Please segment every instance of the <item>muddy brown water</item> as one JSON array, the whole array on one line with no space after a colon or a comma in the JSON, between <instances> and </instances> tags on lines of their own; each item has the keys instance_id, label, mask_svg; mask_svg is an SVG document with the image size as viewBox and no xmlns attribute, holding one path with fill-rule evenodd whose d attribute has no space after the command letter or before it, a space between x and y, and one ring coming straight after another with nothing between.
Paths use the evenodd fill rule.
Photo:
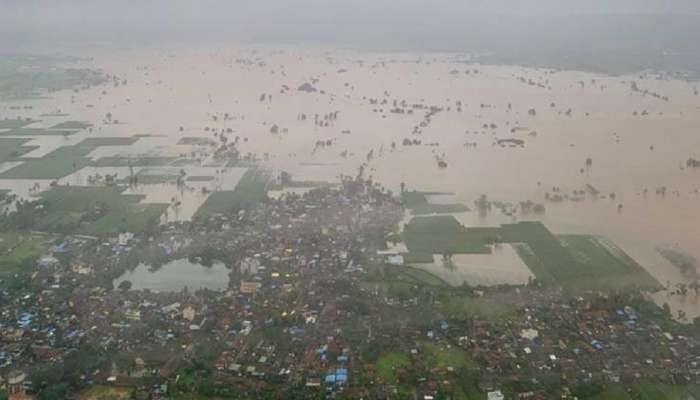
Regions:
<instances>
[{"instance_id":1,"label":"muddy brown water","mask_svg":"<svg viewBox=\"0 0 700 400\"><path fill-rule=\"evenodd\" d=\"M29 117L58 110L71 114L70 118L95 123L93 136L160 135L127 147L99 148L92 157L127 154L180 154L190 147L174 145L183 137L214 137L205 128L233 130L227 137L241 136L240 151L269 155L268 167L290 171L297 179L334 180L341 174L356 174L372 149L374 157L368 162L366 173L397 193L402 181L411 189L452 192L456 200L469 205L481 194L500 201L542 200L555 186L568 193L592 185L604 196L614 192L617 198L546 203L546 214L540 218L556 233L587 233L607 236L649 270L664 285L688 280L654 250L660 245L673 245L700 259L700 229L696 223L700 210L700 171L684 168L689 157L700 158L700 97L694 94L696 84L641 75L612 77L579 72L465 64L462 57L452 54L382 54L295 47L242 47L220 44L160 48L123 49L111 52L91 50L84 53L92 58L80 66L98 68L127 80L127 85L97 87L75 93L67 91L55 93L48 99L33 101ZM393 102L442 107L416 135L411 133L424 119L426 109L417 109L411 114L392 114ZM469 212L458 217L466 225L491 225L515 219L495 213L484 218ZM62 142L63 138L37 138L32 145L44 145L30 155L39 156L78 137ZM314 116L338 111L338 118L324 128L314 124ZM493 143L508 138L523 139L524 147L502 147ZM669 102L630 88L633 80L641 90L668 96ZM314 93L299 92L296 87L308 82L319 90ZM685 310L699 314L697 302L685 301ZM401 146L405 138L422 141L420 146ZM667 186L667 196L656 196L656 187ZM0 105L3 116L14 117L14 112ZM105 123L107 112L121 123ZM317 148L316 142L330 140L333 144ZM438 158L447 162L447 168L438 168ZM280 133L270 134L272 125L278 125ZM182 213L191 216L193 206ZM593 160L586 169L586 158Z\"/></svg>"}]
</instances>

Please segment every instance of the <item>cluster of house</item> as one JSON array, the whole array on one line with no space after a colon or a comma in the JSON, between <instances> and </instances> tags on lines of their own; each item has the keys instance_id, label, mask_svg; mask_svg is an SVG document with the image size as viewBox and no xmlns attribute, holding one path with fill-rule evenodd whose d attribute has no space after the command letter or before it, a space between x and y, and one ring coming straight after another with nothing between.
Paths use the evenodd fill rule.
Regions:
<instances>
[{"instance_id":1,"label":"cluster of house","mask_svg":"<svg viewBox=\"0 0 700 400\"><path fill-rule=\"evenodd\" d=\"M145 377L167 383L176 378L180 366L188 360L200 358L201 344L216 343L210 350L216 352L211 365L222 382L246 380L251 388L264 385L272 378L286 382L302 382L313 388L316 381L326 390L342 390L350 380L351 350L347 347L333 353L332 359L318 352L313 368L299 369L308 346L338 347L338 341L332 338L334 328L320 325L326 300L314 289L324 281L362 270L360 254L371 253L373 245L366 238L390 232L402 216L402 208L391 196L369 182L348 181L339 188L314 191L303 196L289 195L232 216L218 215L198 224L164 226L161 235L145 239L123 234L107 242L93 238L67 237L58 245L50 247L29 276L30 283L17 293L3 295L0 313L0 377L19 371L25 374L25 387L31 387L26 378L37 365L60 362L70 350L88 342L112 356L121 355L133 361L125 364L116 361L84 378L84 384L138 385ZM184 290L176 292L160 292L113 287L104 278L120 276L128 259L145 260L157 253L157 258L199 257L206 251L213 251L230 268L230 282L225 290Z\"/></svg>"},{"instance_id":2,"label":"cluster of house","mask_svg":"<svg viewBox=\"0 0 700 400\"><path fill-rule=\"evenodd\" d=\"M700 371L697 337L673 330L621 300L594 294L579 299L536 287L484 289L468 295L500 296L504 290L519 300L505 321L476 315L451 320L442 315L434 295L420 299L398 299L365 288L370 264L386 262L380 250L403 216L403 208L388 194L369 182L351 180L337 188L312 191L303 195L287 195L233 215L218 215L196 224L170 224L154 237L144 238L122 235L106 242L86 237L68 237L51 246L30 273L26 287L3 293L0 307L0 385L14 397L31 396L31 371L38 366L59 363L75 349L88 343L109 356L104 366L84 376L77 390L97 384L142 388L147 381L151 398L166 398L179 387L184 365L196 361L210 369L215 383L253 394L264 388L290 386L347 397L392 396L394 382L384 381L375 364L364 359L363 352L371 339L380 337L411 360L411 366L400 366L394 372L399 379L411 376L416 394L427 400L455 391L463 384L462 365L432 365L422 347L427 343L449 353L456 351L479 367L475 376L480 391L497 400L516 382L531 382L543 376L558 376L557 393L566 393L581 381L628 382L645 378L671 383L697 382ZM152 258L162 262L183 257L221 260L229 269L229 282L225 290L152 291L113 287L110 282L132 263ZM431 321L395 320L398 331L384 331L392 316L416 314L423 301L433 309ZM519 392L520 397L549 398L551 388L531 385Z\"/></svg>"}]
</instances>

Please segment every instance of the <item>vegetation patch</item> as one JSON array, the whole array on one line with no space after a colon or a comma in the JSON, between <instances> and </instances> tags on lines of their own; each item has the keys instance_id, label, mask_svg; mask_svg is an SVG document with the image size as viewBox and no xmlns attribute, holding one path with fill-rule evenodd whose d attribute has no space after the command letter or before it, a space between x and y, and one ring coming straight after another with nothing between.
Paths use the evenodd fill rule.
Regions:
<instances>
[{"instance_id":1,"label":"vegetation patch","mask_svg":"<svg viewBox=\"0 0 700 400\"><path fill-rule=\"evenodd\" d=\"M416 215L448 213L456 213L469 211L469 208L462 204L455 203L453 204L433 204L428 201L428 196L444 194L446 193L430 192L423 192L411 191L411 192L402 192L402 200L404 207L411 210Z\"/></svg>"},{"instance_id":2,"label":"vegetation patch","mask_svg":"<svg viewBox=\"0 0 700 400\"><path fill-rule=\"evenodd\" d=\"M133 390L129 388L121 387L106 386L102 385L97 385L85 391L81 394L80 399L89 400L126 400L131 398Z\"/></svg>"},{"instance_id":3,"label":"vegetation patch","mask_svg":"<svg viewBox=\"0 0 700 400\"><path fill-rule=\"evenodd\" d=\"M413 218L410 223L406 225L402 234L403 239L411 253L434 254L491 254L490 244L493 240L497 231L491 228L465 228L452 216L427 216Z\"/></svg>"},{"instance_id":4,"label":"vegetation patch","mask_svg":"<svg viewBox=\"0 0 700 400\"><path fill-rule=\"evenodd\" d=\"M130 145L136 142L138 138L88 138L73 146L65 146L59 148L39 159L28 159L22 164L0 174L0 179L58 179L64 177L73 173L84 167L94 165L91 159L86 156L100 146L109 146ZM15 147L13 152L22 150L20 142L14 142ZM0 150L0 157L2 157L3 150ZM0 139L1 140L13 140L11 139Z\"/></svg>"},{"instance_id":5,"label":"vegetation patch","mask_svg":"<svg viewBox=\"0 0 700 400\"><path fill-rule=\"evenodd\" d=\"M659 283L640 265L611 242L604 239L588 235L562 235L558 237L562 246L566 248L577 262L576 277L572 276L569 281L577 286L587 286L611 290L635 287L646 289L659 289Z\"/></svg>"},{"instance_id":6,"label":"vegetation patch","mask_svg":"<svg viewBox=\"0 0 700 400\"><path fill-rule=\"evenodd\" d=\"M205 202L195 214L195 218L205 218L212 215L219 214L229 214L238 210L249 208L267 199L267 187L269 180L269 173L257 168L250 168L244 174L233 191L224 191L216 192L209 196Z\"/></svg>"},{"instance_id":7,"label":"vegetation patch","mask_svg":"<svg viewBox=\"0 0 700 400\"><path fill-rule=\"evenodd\" d=\"M26 233L12 232L2 232L0 235L0 279L6 276L16 273L21 272L21 270L27 263L40 257L44 249L43 241Z\"/></svg>"},{"instance_id":8,"label":"vegetation patch","mask_svg":"<svg viewBox=\"0 0 700 400\"><path fill-rule=\"evenodd\" d=\"M40 128L16 128L0 132L0 135L9 136L69 136L74 134L78 132L77 130L52 130Z\"/></svg>"},{"instance_id":9,"label":"vegetation patch","mask_svg":"<svg viewBox=\"0 0 700 400\"><path fill-rule=\"evenodd\" d=\"M177 144L180 145L194 145L205 146L216 145L216 142L208 138L202 137L184 137L179 140Z\"/></svg>"},{"instance_id":10,"label":"vegetation patch","mask_svg":"<svg viewBox=\"0 0 700 400\"><path fill-rule=\"evenodd\" d=\"M16 138L0 138L0 163L13 160L37 148L36 147L30 146L24 146L30 139Z\"/></svg>"},{"instance_id":11,"label":"vegetation patch","mask_svg":"<svg viewBox=\"0 0 700 400\"><path fill-rule=\"evenodd\" d=\"M37 122L36 120L28 119L16 118L18 119L4 119L0 120L0 129L15 129L22 128L33 123Z\"/></svg>"},{"instance_id":12,"label":"vegetation patch","mask_svg":"<svg viewBox=\"0 0 700 400\"><path fill-rule=\"evenodd\" d=\"M192 182L210 182L216 179L212 176L188 176L185 181Z\"/></svg>"},{"instance_id":13,"label":"vegetation patch","mask_svg":"<svg viewBox=\"0 0 700 400\"><path fill-rule=\"evenodd\" d=\"M404 260L405 264L419 264L430 263L434 262L433 254L429 253L409 252L407 253L402 253Z\"/></svg>"},{"instance_id":14,"label":"vegetation patch","mask_svg":"<svg viewBox=\"0 0 700 400\"><path fill-rule=\"evenodd\" d=\"M147 156L143 157L121 157L118 156L114 157L104 157L94 162L94 166L103 167L124 167L129 165L137 167L158 166L166 166L177 159L174 157L151 157Z\"/></svg>"},{"instance_id":15,"label":"vegetation patch","mask_svg":"<svg viewBox=\"0 0 700 400\"><path fill-rule=\"evenodd\" d=\"M84 147L88 147L95 148L103 146L127 146L131 145L135 143L139 140L137 137L103 137L101 138L88 138L83 140L76 146Z\"/></svg>"},{"instance_id":16,"label":"vegetation patch","mask_svg":"<svg viewBox=\"0 0 700 400\"><path fill-rule=\"evenodd\" d=\"M406 266L402 267L398 267L398 273L404 276L407 281L412 281L417 284L429 286L447 286L446 282L432 273L416 268Z\"/></svg>"},{"instance_id":17,"label":"vegetation patch","mask_svg":"<svg viewBox=\"0 0 700 400\"><path fill-rule=\"evenodd\" d=\"M503 320L510 317L516 308L495 298L477 297L465 294L447 294L440 298L439 309L447 319L462 319L476 317L494 321Z\"/></svg>"},{"instance_id":18,"label":"vegetation patch","mask_svg":"<svg viewBox=\"0 0 700 400\"><path fill-rule=\"evenodd\" d=\"M478 367L476 363L469 359L463 350L457 347L443 348L433 343L428 342L423 344L422 349L428 365L437 368L452 368L456 370L467 369L477 369Z\"/></svg>"},{"instance_id":19,"label":"vegetation patch","mask_svg":"<svg viewBox=\"0 0 700 400\"><path fill-rule=\"evenodd\" d=\"M60 233L79 233L98 236L109 236L124 232L141 233L159 223L160 217L167 208L168 204L139 204L144 196L130 195L122 195L124 188L112 187L61 187L54 187L40 196L44 214L39 221L39 228L43 230Z\"/></svg>"},{"instance_id":20,"label":"vegetation patch","mask_svg":"<svg viewBox=\"0 0 700 400\"><path fill-rule=\"evenodd\" d=\"M602 238L588 235L562 235L558 237L553 234L540 222L524 222L493 227L464 228L453 216L425 216L414 218L404 229L402 235L409 251L405 256L406 263L431 262L433 254L490 254L490 243L511 243L521 258L540 282L547 283L555 283L571 289L589 289L612 290L638 288L655 290L660 287L657 281L641 266L611 242Z\"/></svg>"},{"instance_id":21,"label":"vegetation patch","mask_svg":"<svg viewBox=\"0 0 700 400\"><path fill-rule=\"evenodd\" d=\"M517 224L502 225L503 241L511 243L525 243L532 253L528 253L522 246L516 246L516 249L538 280L545 282L555 282L564 283L581 275L578 264L570 252L562 246L559 240L542 224L538 222L522 222Z\"/></svg>"},{"instance_id":22,"label":"vegetation patch","mask_svg":"<svg viewBox=\"0 0 700 400\"><path fill-rule=\"evenodd\" d=\"M412 367L412 363L409 357L405 354L393 352L395 353L391 353L385 354L379 357L376 364L378 377L386 383L394 383L398 382L398 370L405 369Z\"/></svg>"},{"instance_id":23,"label":"vegetation patch","mask_svg":"<svg viewBox=\"0 0 700 400\"><path fill-rule=\"evenodd\" d=\"M138 174L138 181L137 179L138 184L152 185L163 184L173 184L177 183L178 179L178 175L160 175L142 174Z\"/></svg>"},{"instance_id":24,"label":"vegetation patch","mask_svg":"<svg viewBox=\"0 0 700 400\"><path fill-rule=\"evenodd\" d=\"M92 124L86 122L76 121L67 121L54 125L48 129L55 130L81 130L86 129L92 126Z\"/></svg>"},{"instance_id":25,"label":"vegetation patch","mask_svg":"<svg viewBox=\"0 0 700 400\"><path fill-rule=\"evenodd\" d=\"M86 157L93 149L93 147L73 146L66 146L57 149L54 151L39 159L26 160L23 164L17 166L1 174L0 179L58 179L71 174L86 166L90 166L91 160Z\"/></svg>"}]
</instances>

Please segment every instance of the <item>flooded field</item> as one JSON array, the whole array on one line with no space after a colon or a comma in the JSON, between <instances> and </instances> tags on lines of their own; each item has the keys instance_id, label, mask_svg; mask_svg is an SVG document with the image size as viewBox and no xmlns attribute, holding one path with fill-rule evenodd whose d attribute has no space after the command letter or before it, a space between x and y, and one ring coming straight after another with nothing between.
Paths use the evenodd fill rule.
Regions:
<instances>
[{"instance_id":1,"label":"flooded field","mask_svg":"<svg viewBox=\"0 0 700 400\"><path fill-rule=\"evenodd\" d=\"M229 271L223 263L215 262L211 267L192 263L185 259L180 259L166 264L154 271L148 266L144 264L139 265L135 270L129 271L114 281L114 286L118 287L123 281L128 281L132 284L131 288L135 290L142 290L146 289L158 292L177 292L186 288L194 292L199 289L224 290L228 287Z\"/></svg>"},{"instance_id":2,"label":"flooded field","mask_svg":"<svg viewBox=\"0 0 700 400\"><path fill-rule=\"evenodd\" d=\"M489 226L529 219L541 220L554 232L602 235L613 241L666 287L689 279L654 250L659 246L672 245L700 259L700 238L695 217L700 211L700 170L686 161L699 157L700 100L695 83L669 79L650 73L613 77L580 72L469 64L466 56L454 54L384 54L292 47L243 47L213 44L209 46L125 49L107 52L85 49L81 55L93 57L77 64L118 76L124 84L93 87L79 92L59 91L44 99L0 104L0 118L30 117L41 121L27 127L50 127L67 117L40 117L59 111L73 120L90 122L94 127L66 136L32 136L27 145L36 147L22 159L41 158L61 147L76 145L87 138L140 136L133 145L99 146L85 157L95 162L114 163L119 160L149 157L174 170L184 169L188 176L214 176L218 180L187 182L192 190L182 190L171 184L144 185L133 192L145 195L144 202L171 203L164 220L185 220L191 218L208 197L200 190L232 190L241 171L229 171L224 178L211 154L217 143L236 140L241 155L251 154L272 171L289 171L296 181L336 181L341 174L370 176L398 194L402 184L407 188L452 194L430 197L435 204L459 202L473 209L474 201L482 194L495 201L517 203L529 200L545 204L546 212L536 215L493 211L483 214L473 211L456 214L465 226ZM110 165L78 169L60 178L60 184L85 185L87 175L117 173L121 178L130 170ZM13 189L22 197L47 188L50 180L40 180L38 190L30 180L0 179L0 189ZM469 259L470 266L510 264L506 247L498 261ZM12 110L10 105L32 105L32 110ZM2 163L0 169L3 174L18 165ZM472 279L490 281L474 272ZM512 278L520 281L528 276L515 274ZM448 279L464 279L451 272Z\"/></svg>"},{"instance_id":3,"label":"flooded field","mask_svg":"<svg viewBox=\"0 0 700 400\"><path fill-rule=\"evenodd\" d=\"M504 284L522 285L528 283L534 276L510 244L493 246L491 254L455 254L448 263L440 254L433 255L433 263L418 263L413 266L429 272L439 277L451 285L456 286L466 283L472 286L490 286Z\"/></svg>"}]
</instances>

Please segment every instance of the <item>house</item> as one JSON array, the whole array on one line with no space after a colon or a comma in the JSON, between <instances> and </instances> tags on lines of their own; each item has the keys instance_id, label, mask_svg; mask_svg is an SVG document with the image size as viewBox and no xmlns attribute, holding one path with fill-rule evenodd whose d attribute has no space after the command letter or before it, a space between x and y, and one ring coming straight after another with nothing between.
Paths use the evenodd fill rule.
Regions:
<instances>
[{"instance_id":1,"label":"house","mask_svg":"<svg viewBox=\"0 0 700 400\"><path fill-rule=\"evenodd\" d=\"M9 396L9 398L16 398L20 399L25 398L27 385L26 378L27 380L27 374L21 371L13 371L8 375L7 380L7 393Z\"/></svg>"},{"instance_id":2,"label":"house","mask_svg":"<svg viewBox=\"0 0 700 400\"><path fill-rule=\"evenodd\" d=\"M240 263L240 270L241 274L246 275L253 275L257 274L260 267L260 263L258 259L253 257L247 257Z\"/></svg>"},{"instance_id":3,"label":"house","mask_svg":"<svg viewBox=\"0 0 700 400\"><path fill-rule=\"evenodd\" d=\"M84 275L91 274L93 271L92 267L83 265L84 264L76 264L72 266L72 271L77 274Z\"/></svg>"},{"instance_id":4,"label":"house","mask_svg":"<svg viewBox=\"0 0 700 400\"><path fill-rule=\"evenodd\" d=\"M187 320L191 322L195 319L196 315L196 312L194 308L190 306L188 306L183 309L182 314L183 319Z\"/></svg>"},{"instance_id":5,"label":"house","mask_svg":"<svg viewBox=\"0 0 700 400\"><path fill-rule=\"evenodd\" d=\"M499 390L495 390L497 391L492 391L487 393L487 399L490 400L504 400L505 398L501 391Z\"/></svg>"},{"instance_id":6,"label":"house","mask_svg":"<svg viewBox=\"0 0 700 400\"><path fill-rule=\"evenodd\" d=\"M142 320L141 319L141 314L140 310L136 309L130 309L125 312L125 318L129 320L138 321Z\"/></svg>"},{"instance_id":7,"label":"house","mask_svg":"<svg viewBox=\"0 0 700 400\"><path fill-rule=\"evenodd\" d=\"M257 282L250 282L242 281L240 285L240 293L245 294L253 294L261 287L261 283Z\"/></svg>"},{"instance_id":8,"label":"house","mask_svg":"<svg viewBox=\"0 0 700 400\"><path fill-rule=\"evenodd\" d=\"M316 388L321 386L321 379L319 378L309 378L306 383L306 387L310 387Z\"/></svg>"},{"instance_id":9,"label":"house","mask_svg":"<svg viewBox=\"0 0 700 400\"><path fill-rule=\"evenodd\" d=\"M128 246L129 243L134 237L133 233L127 232L119 234L118 239L118 244L121 246Z\"/></svg>"},{"instance_id":10,"label":"house","mask_svg":"<svg viewBox=\"0 0 700 400\"><path fill-rule=\"evenodd\" d=\"M396 254L392 255L387 255L386 260L387 264L392 265L399 266L403 266L405 262L403 255L399 254Z\"/></svg>"}]
</instances>

